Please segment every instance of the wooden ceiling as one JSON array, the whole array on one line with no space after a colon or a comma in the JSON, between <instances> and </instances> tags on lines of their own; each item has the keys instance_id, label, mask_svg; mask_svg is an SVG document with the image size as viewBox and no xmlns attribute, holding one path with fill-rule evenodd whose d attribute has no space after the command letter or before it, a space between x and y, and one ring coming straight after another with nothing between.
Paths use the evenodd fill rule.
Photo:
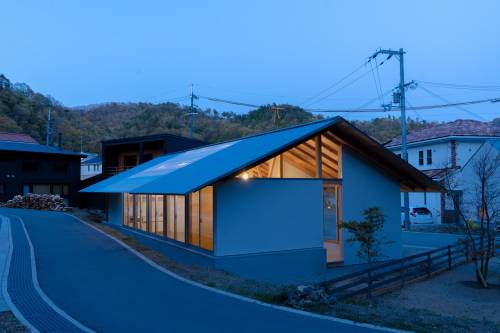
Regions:
<instances>
[{"instance_id":1,"label":"wooden ceiling","mask_svg":"<svg viewBox=\"0 0 500 333\"><path fill-rule=\"evenodd\" d=\"M280 158L282 158L284 164L288 163L299 170L303 172L308 176L314 178L317 170L316 165L317 161L316 156L317 152L316 145L316 137L315 137L286 151L281 154L262 163L246 171L250 178L272 178L279 177L279 172L275 168L279 168ZM340 143L333 134L326 132L321 135L321 148L322 178L340 178L340 160L339 156L341 147ZM284 178L289 178L285 171ZM273 177L273 169L275 171Z\"/></svg>"}]
</instances>

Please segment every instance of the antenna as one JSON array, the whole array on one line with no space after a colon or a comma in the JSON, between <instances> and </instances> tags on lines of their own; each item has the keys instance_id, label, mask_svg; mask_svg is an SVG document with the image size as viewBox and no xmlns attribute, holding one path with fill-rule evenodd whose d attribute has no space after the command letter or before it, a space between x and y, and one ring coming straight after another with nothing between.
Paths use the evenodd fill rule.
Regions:
<instances>
[{"instance_id":1,"label":"antenna","mask_svg":"<svg viewBox=\"0 0 500 333\"><path fill-rule=\"evenodd\" d=\"M50 144L50 140L52 131L51 124L51 108L49 108L48 111L48 116L46 132L46 145L49 146Z\"/></svg>"}]
</instances>

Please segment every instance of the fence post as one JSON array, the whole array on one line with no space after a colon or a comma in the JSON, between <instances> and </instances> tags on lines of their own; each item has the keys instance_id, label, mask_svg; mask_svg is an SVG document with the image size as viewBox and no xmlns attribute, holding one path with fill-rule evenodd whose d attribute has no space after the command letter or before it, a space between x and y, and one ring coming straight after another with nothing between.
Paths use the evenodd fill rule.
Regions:
<instances>
[{"instance_id":1,"label":"fence post","mask_svg":"<svg viewBox=\"0 0 500 333\"><path fill-rule=\"evenodd\" d=\"M431 258L431 254L429 253L427 253L427 277L429 278L431 274L431 263L432 265Z\"/></svg>"},{"instance_id":2,"label":"fence post","mask_svg":"<svg viewBox=\"0 0 500 333\"><path fill-rule=\"evenodd\" d=\"M447 246L448 262L448 270L451 270L452 266L451 251L451 246L449 245Z\"/></svg>"}]
</instances>

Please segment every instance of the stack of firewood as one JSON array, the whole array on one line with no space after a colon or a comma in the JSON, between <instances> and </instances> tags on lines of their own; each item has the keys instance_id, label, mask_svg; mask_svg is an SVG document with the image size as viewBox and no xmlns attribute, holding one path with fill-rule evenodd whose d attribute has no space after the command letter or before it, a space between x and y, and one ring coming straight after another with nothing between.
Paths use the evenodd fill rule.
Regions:
<instances>
[{"instance_id":1,"label":"stack of firewood","mask_svg":"<svg viewBox=\"0 0 500 333\"><path fill-rule=\"evenodd\" d=\"M0 203L0 207L15 208L21 208L42 210L65 211L72 209L66 205L63 199L59 195L43 194L33 194L29 193L23 196L21 195L16 195L10 200L5 203Z\"/></svg>"}]
</instances>

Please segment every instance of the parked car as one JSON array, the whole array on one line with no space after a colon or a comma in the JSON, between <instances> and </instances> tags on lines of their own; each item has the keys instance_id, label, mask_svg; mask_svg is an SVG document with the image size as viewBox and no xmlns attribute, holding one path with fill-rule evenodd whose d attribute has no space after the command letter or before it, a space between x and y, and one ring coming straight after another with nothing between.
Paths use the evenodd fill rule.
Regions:
<instances>
[{"instance_id":1,"label":"parked car","mask_svg":"<svg viewBox=\"0 0 500 333\"><path fill-rule=\"evenodd\" d=\"M409 211L410 213L410 223L413 224L432 224L433 222L433 217L432 213L427 207L423 206L419 206L415 207L410 207ZM404 211L404 207L401 207L401 226L404 227L405 215Z\"/></svg>"}]
</instances>

